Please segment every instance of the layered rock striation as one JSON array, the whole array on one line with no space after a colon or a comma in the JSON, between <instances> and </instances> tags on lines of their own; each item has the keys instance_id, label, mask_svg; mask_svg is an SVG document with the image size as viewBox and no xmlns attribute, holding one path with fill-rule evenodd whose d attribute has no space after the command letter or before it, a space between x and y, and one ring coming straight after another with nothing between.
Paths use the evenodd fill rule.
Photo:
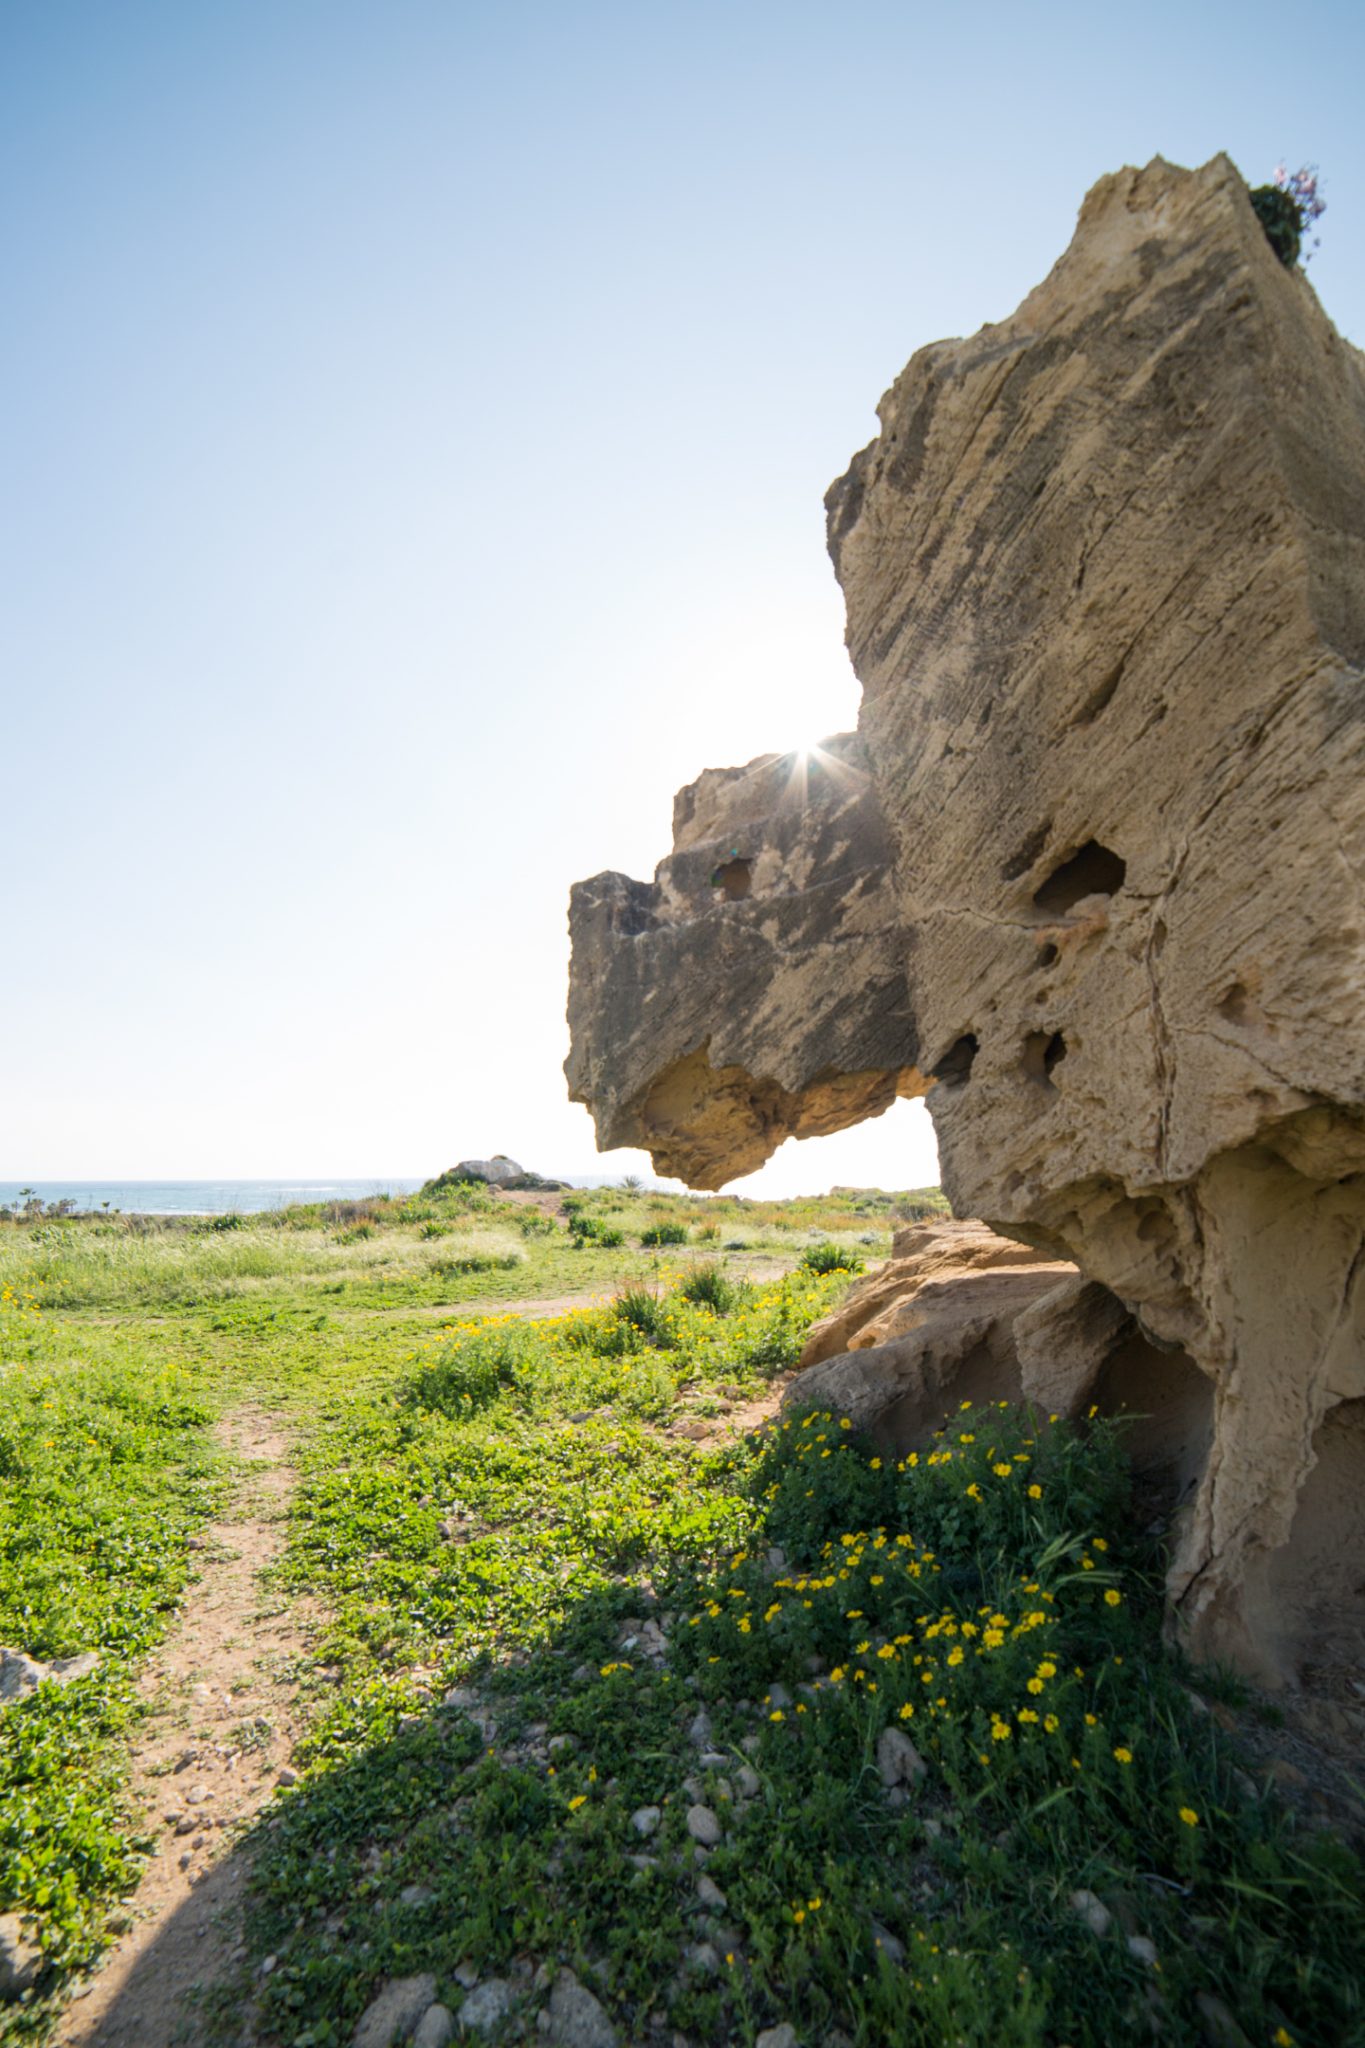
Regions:
<instances>
[{"instance_id":1,"label":"layered rock striation","mask_svg":"<svg viewBox=\"0 0 1365 2048\"><path fill-rule=\"evenodd\" d=\"M1198 1646L1282 1674L1365 1621L1365 483L1365 360L1335 333L1305 279L1273 256L1234 166L1223 157L1192 173L1158 162L1103 179L1086 198L1071 248L1008 321L916 354L879 406L880 433L828 495L829 537L863 695L857 742L834 750L866 774L851 810L874 820L854 875L817 876L829 804L782 823L780 860L754 861L745 898L670 891L666 945L647 889L610 876L575 891L574 1091L594 1105L603 1143L662 1141L660 1163L708 1185L752 1166L799 1122L805 1089L853 1111L875 1072L867 1109L925 1077L953 1208L1079 1269L1068 1319L1049 1310L1030 1342L1061 1346L1088 1332L1092 1387L1131 1409L1158 1388L1198 1469L1173 1550L1171 1599ZM780 878L797 878L800 939L779 948L791 976L732 973L732 926L784 933ZM714 1086L651 1111L655 1091L691 1059L741 1075L750 1117L717 1115ZM726 838L759 844L772 811L747 802L753 770L727 778ZM871 918L861 951L824 946L846 895ZM1107 1317L1113 1328L1102 1366L1092 1354Z\"/></svg>"}]
</instances>

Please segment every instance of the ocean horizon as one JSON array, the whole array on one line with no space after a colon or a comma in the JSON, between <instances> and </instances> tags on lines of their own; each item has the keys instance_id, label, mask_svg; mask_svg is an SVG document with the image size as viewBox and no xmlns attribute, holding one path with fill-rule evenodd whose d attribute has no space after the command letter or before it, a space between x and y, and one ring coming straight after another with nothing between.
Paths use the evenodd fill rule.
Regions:
<instances>
[{"instance_id":1,"label":"ocean horizon","mask_svg":"<svg viewBox=\"0 0 1365 2048\"><path fill-rule=\"evenodd\" d=\"M21 1195L34 1194L46 1204L72 1200L77 1211L153 1215L186 1215L255 1214L299 1204L363 1199L383 1194L402 1195L417 1191L431 1175L371 1175L346 1178L296 1177L291 1179L117 1180L0 1180L0 1207L14 1207ZM620 1175L558 1176L569 1185L579 1187L610 1185Z\"/></svg>"}]
</instances>

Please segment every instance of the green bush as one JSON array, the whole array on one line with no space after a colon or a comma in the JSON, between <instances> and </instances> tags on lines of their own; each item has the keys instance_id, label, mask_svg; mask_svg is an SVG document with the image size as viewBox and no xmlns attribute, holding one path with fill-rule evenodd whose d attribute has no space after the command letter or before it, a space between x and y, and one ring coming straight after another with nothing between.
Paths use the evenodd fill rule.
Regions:
<instances>
[{"instance_id":1,"label":"green bush","mask_svg":"<svg viewBox=\"0 0 1365 2048\"><path fill-rule=\"evenodd\" d=\"M686 1226L674 1223L662 1222L649 1227L643 1232L640 1240L642 1248L650 1248L681 1245L688 1241L688 1232Z\"/></svg>"},{"instance_id":2,"label":"green bush","mask_svg":"<svg viewBox=\"0 0 1365 2048\"><path fill-rule=\"evenodd\" d=\"M802 1254L800 1264L804 1269L823 1276L840 1270L855 1274L864 1270L865 1262L861 1254L852 1249L825 1242L808 1247Z\"/></svg>"},{"instance_id":3,"label":"green bush","mask_svg":"<svg viewBox=\"0 0 1365 2048\"><path fill-rule=\"evenodd\" d=\"M743 1297L746 1291L726 1275L722 1268L716 1265L700 1265L692 1268L684 1277L679 1290L684 1298L696 1305L707 1305L721 1315L729 1314Z\"/></svg>"},{"instance_id":4,"label":"green bush","mask_svg":"<svg viewBox=\"0 0 1365 2048\"><path fill-rule=\"evenodd\" d=\"M1250 189L1250 200L1270 244L1282 264L1291 268L1298 262L1302 245L1303 217L1297 202L1289 192L1274 183Z\"/></svg>"}]
</instances>

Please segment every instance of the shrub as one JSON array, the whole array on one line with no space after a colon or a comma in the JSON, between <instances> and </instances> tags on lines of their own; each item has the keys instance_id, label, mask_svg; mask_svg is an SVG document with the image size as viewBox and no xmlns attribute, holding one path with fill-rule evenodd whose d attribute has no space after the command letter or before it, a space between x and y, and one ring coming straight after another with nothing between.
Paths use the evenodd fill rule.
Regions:
<instances>
[{"instance_id":1,"label":"shrub","mask_svg":"<svg viewBox=\"0 0 1365 2048\"><path fill-rule=\"evenodd\" d=\"M851 1248L842 1247L831 1242L825 1242L808 1247L802 1254L800 1263L803 1268L816 1274L823 1275L838 1271L857 1273L864 1270L865 1262L861 1254Z\"/></svg>"},{"instance_id":2,"label":"shrub","mask_svg":"<svg viewBox=\"0 0 1365 2048\"><path fill-rule=\"evenodd\" d=\"M688 1233L685 1225L668 1222L663 1222L651 1226L643 1232L640 1240L642 1248L649 1248L680 1245L688 1242Z\"/></svg>"},{"instance_id":3,"label":"shrub","mask_svg":"<svg viewBox=\"0 0 1365 2048\"><path fill-rule=\"evenodd\" d=\"M633 1329L648 1343L660 1348L671 1348L675 1340L671 1328L665 1300L645 1288L633 1288L625 1291L612 1302L611 1309L618 1323Z\"/></svg>"},{"instance_id":4,"label":"shrub","mask_svg":"<svg viewBox=\"0 0 1365 2048\"><path fill-rule=\"evenodd\" d=\"M683 1278L679 1290L684 1298L696 1305L706 1305L722 1315L731 1313L746 1291L727 1276L721 1267L714 1265L701 1265L692 1268Z\"/></svg>"},{"instance_id":5,"label":"shrub","mask_svg":"<svg viewBox=\"0 0 1365 2048\"><path fill-rule=\"evenodd\" d=\"M596 1237L596 1243L602 1248L618 1248L624 1246L626 1241L624 1232L620 1228L613 1226L599 1228Z\"/></svg>"},{"instance_id":6,"label":"shrub","mask_svg":"<svg viewBox=\"0 0 1365 2048\"><path fill-rule=\"evenodd\" d=\"M1250 189L1250 200L1272 249L1282 264L1291 268L1297 263L1301 250L1303 220L1298 205L1290 193L1274 183Z\"/></svg>"}]
</instances>

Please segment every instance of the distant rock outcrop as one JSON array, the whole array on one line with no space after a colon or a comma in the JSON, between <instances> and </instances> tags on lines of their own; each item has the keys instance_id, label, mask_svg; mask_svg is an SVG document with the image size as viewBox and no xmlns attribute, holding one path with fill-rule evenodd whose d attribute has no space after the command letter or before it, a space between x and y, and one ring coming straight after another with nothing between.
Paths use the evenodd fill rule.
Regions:
<instances>
[{"instance_id":1,"label":"distant rock outcrop","mask_svg":"<svg viewBox=\"0 0 1365 2048\"><path fill-rule=\"evenodd\" d=\"M1098 1402L1164 1412L1198 1479L1176 1538L1169 1591L1194 1643L1275 1676L1311 1657L1365 1658L1365 359L1336 334L1305 279L1275 259L1234 166L1222 157L1195 173L1157 162L1103 179L1086 199L1071 248L1009 321L920 351L881 403L881 432L829 494L829 534L863 695L857 741L838 741L803 803L784 794L794 763L771 758L684 791L675 852L651 887L604 876L574 891L571 1088L594 1106L601 1142L646 1144L662 1167L709 1186L755 1165L791 1130L833 1128L926 1086L953 1207L1080 1269L1065 1298L1032 1306L1031 1372L1088 1375Z\"/></svg>"},{"instance_id":2,"label":"distant rock outcrop","mask_svg":"<svg viewBox=\"0 0 1365 2048\"><path fill-rule=\"evenodd\" d=\"M517 1162L505 1155L496 1155L490 1159L473 1159L462 1161L423 1186L421 1192L427 1194L463 1184L479 1183L505 1192L526 1191L560 1191L568 1187L566 1182L547 1178L524 1168Z\"/></svg>"}]
</instances>

